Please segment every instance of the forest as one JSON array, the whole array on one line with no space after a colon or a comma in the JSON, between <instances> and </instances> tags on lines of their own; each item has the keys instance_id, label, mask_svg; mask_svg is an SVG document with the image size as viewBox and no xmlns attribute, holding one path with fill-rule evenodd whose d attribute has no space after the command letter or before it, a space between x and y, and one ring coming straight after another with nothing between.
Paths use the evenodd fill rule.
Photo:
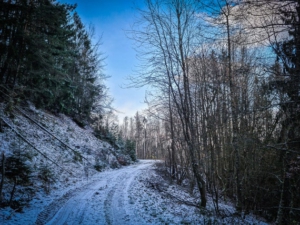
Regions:
<instances>
[{"instance_id":1,"label":"forest","mask_svg":"<svg viewBox=\"0 0 300 225\"><path fill-rule=\"evenodd\" d=\"M138 159L163 159L170 177L179 185L188 180L191 190L196 189L199 195L199 207L206 207L208 194L212 197L216 213L223 214L219 210L219 201L234 201L238 214L253 212L277 224L298 224L300 218L300 0L145 0L145 8L139 9L136 21L126 33L136 44L136 50L141 63L138 72L130 77L128 87L135 88L146 86L152 87L145 100L149 107L131 118L125 117L121 125L117 125L115 112L109 109L110 101L104 81L103 62L104 58L101 52L101 40L95 40L93 27L86 28L75 10L77 5L61 4L54 0L0 0L0 99L7 104L5 110L9 113L18 105L30 101L38 107L56 113L63 113L73 118L79 125L94 124L98 137L118 146L122 142L130 149L135 149Z\"/></svg>"},{"instance_id":2,"label":"forest","mask_svg":"<svg viewBox=\"0 0 300 225\"><path fill-rule=\"evenodd\" d=\"M137 50L142 63L141 70L134 76L130 77L131 87L152 86L146 98L149 108L142 113L137 112L133 118L125 118L120 130L123 136L135 141L138 158L152 158L165 159L165 163L171 177L180 185L185 179L190 180L191 188L196 187L200 197L200 206L205 208L208 195L212 195L216 212L219 213L218 202L225 199L234 201L237 211L246 213L252 211L278 224L297 224L300 220L300 97L300 1L260 0L216 0L208 1L178 0L168 1L146 0L147 7L139 12L140 16L128 34L137 44Z\"/></svg>"},{"instance_id":3,"label":"forest","mask_svg":"<svg viewBox=\"0 0 300 225\"><path fill-rule=\"evenodd\" d=\"M0 22L0 47L1 57L0 61L1 97L7 100L14 101L17 99L28 100L34 103L38 107L46 109L56 113L64 113L78 119L82 119L88 117L92 111L100 111L105 105L108 100L105 86L103 82L105 78L102 69L103 58L99 50L101 40L94 42L94 27L86 28L81 21L80 17L75 11L76 5L61 4L53 0L15 1L4 1L2 0L0 4L1 9L0 13L1 17Z\"/></svg>"}]
</instances>

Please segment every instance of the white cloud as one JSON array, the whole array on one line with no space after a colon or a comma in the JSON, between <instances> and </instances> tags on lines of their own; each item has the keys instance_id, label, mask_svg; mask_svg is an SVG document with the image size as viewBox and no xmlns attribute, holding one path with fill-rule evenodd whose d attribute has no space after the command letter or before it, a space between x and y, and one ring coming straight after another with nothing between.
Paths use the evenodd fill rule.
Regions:
<instances>
[{"instance_id":1,"label":"white cloud","mask_svg":"<svg viewBox=\"0 0 300 225\"><path fill-rule=\"evenodd\" d=\"M144 103L139 103L135 101L131 101L129 98L127 101L122 104L118 104L116 110L118 110L118 114L119 120L122 124L123 118L127 116L130 117L134 117L134 116L138 110L140 112L146 108L148 106Z\"/></svg>"}]
</instances>

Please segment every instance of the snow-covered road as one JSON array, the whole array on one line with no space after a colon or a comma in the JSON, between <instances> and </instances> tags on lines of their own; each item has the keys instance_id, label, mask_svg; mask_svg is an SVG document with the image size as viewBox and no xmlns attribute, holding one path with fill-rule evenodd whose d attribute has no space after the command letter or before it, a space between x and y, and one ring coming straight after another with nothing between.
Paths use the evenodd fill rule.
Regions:
<instances>
[{"instance_id":1,"label":"snow-covered road","mask_svg":"<svg viewBox=\"0 0 300 225\"><path fill-rule=\"evenodd\" d=\"M148 223L138 216L138 215L130 197L133 190L132 186L138 178L141 173L146 173L156 161L148 161L141 161L137 164L122 168L122 169L104 172L99 176L99 180L92 183L74 192L70 198L62 204L60 199L55 205L55 201L40 214L45 216L40 216L36 222L36 224L58 225L67 224L73 225L78 224L90 225L99 224L106 224L110 225L117 224L144 224ZM55 207L60 204L61 208ZM49 218L50 214L52 218Z\"/></svg>"},{"instance_id":2,"label":"snow-covered road","mask_svg":"<svg viewBox=\"0 0 300 225\"><path fill-rule=\"evenodd\" d=\"M219 224L245 224L250 225L257 224L264 225L268 224L258 220L252 215L246 215L245 219L234 216L235 209L233 204L223 202L218 205L224 215L229 215L224 218L217 218L214 212L214 206L211 197L208 198L207 210L196 208L199 197L190 194L185 188L177 185L166 177L164 164L157 161L146 160L142 160L135 164L119 169L102 172L97 174L89 179L89 181L76 182L66 190L57 189L51 193L48 197L44 196L37 197L31 202L30 207L26 208L23 213L15 213L11 210L0 210L0 224L15 225L115 225L157 225L164 224L177 225L188 224L192 225Z\"/></svg>"}]
</instances>

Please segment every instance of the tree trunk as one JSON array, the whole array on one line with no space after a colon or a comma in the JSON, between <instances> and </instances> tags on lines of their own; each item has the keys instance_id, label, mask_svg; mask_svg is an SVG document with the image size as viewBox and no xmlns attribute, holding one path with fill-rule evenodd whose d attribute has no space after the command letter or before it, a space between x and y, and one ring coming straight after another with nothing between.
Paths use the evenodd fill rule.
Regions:
<instances>
[{"instance_id":1,"label":"tree trunk","mask_svg":"<svg viewBox=\"0 0 300 225\"><path fill-rule=\"evenodd\" d=\"M15 176L14 181L14 183L13 188L11 192L10 200L9 201L9 205L11 206L13 198L16 188L17 183L17 179Z\"/></svg>"},{"instance_id":2,"label":"tree trunk","mask_svg":"<svg viewBox=\"0 0 300 225\"><path fill-rule=\"evenodd\" d=\"M232 140L232 144L234 151L234 157L235 163L234 161L235 174L236 196L236 208L237 210L241 210L242 205L241 200L241 194L240 173L239 153L239 149L237 145L237 137L239 132L238 129L238 120L237 109L238 103L236 95L236 90L232 72L232 62L231 45L230 24L229 20L230 8L228 2L226 2L227 10L227 14L225 14L226 18L227 40L227 44L228 44L227 48L228 54L227 53L228 61L228 73L230 92L230 104L232 112Z\"/></svg>"},{"instance_id":3,"label":"tree trunk","mask_svg":"<svg viewBox=\"0 0 300 225\"><path fill-rule=\"evenodd\" d=\"M2 159L1 166L2 170L1 174L2 178L1 176L0 191L0 204L1 204L3 199L2 198L2 193L4 181L5 171L5 155L3 151L2 154Z\"/></svg>"},{"instance_id":4,"label":"tree trunk","mask_svg":"<svg viewBox=\"0 0 300 225\"><path fill-rule=\"evenodd\" d=\"M190 147L190 154L192 159L191 160L192 164L192 168L194 175L196 179L197 186L200 193L201 200L200 207L201 207L205 208L206 206L207 201L206 196L206 189L205 182L202 176L199 172L198 164L195 159L194 154L192 147Z\"/></svg>"}]
</instances>

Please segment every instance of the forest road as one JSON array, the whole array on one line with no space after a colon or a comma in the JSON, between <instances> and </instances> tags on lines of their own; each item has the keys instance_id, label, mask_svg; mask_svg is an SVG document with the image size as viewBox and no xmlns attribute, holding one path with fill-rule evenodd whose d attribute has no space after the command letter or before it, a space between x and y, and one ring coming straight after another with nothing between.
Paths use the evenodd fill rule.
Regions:
<instances>
[{"instance_id":1,"label":"forest road","mask_svg":"<svg viewBox=\"0 0 300 225\"><path fill-rule=\"evenodd\" d=\"M43 210L47 216L44 217L45 221L37 221L36 224L59 225L91 225L100 224L115 225L138 224L146 224L142 217L136 214L136 210L131 198L132 194L131 186L137 181L142 173L147 173L156 162L153 160L141 160L139 163L116 170L100 173L99 179L85 186L85 188L77 190L66 201L56 200L49 207Z\"/></svg>"}]
</instances>

